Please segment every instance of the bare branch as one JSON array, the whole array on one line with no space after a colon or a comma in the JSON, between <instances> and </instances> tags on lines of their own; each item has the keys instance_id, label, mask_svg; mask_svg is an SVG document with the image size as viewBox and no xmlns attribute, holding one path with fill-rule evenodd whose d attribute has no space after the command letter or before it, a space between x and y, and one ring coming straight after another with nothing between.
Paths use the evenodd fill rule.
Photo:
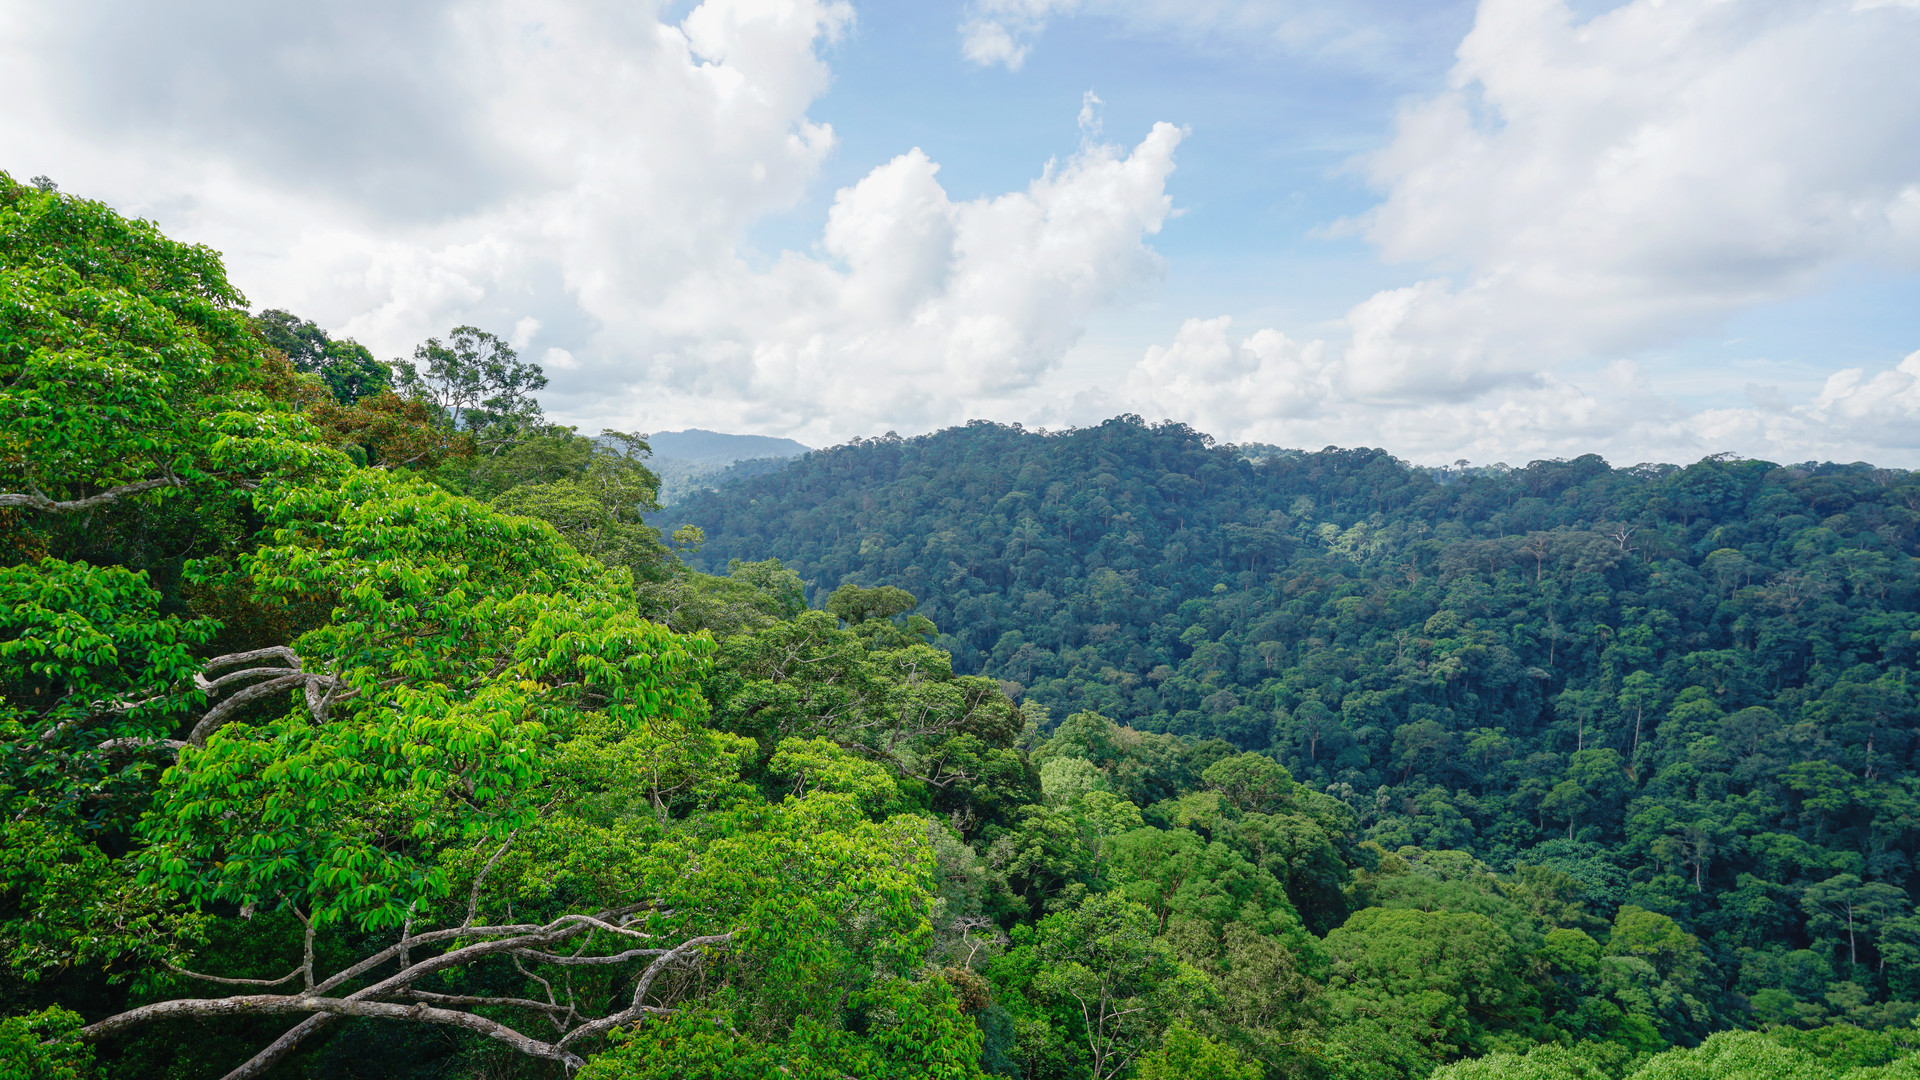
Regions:
<instances>
[{"instance_id":1,"label":"bare branch","mask_svg":"<svg viewBox=\"0 0 1920 1080\"><path fill-rule=\"evenodd\" d=\"M270 1069L296 1048L307 1037L339 1021L340 1017L332 1014L316 1013L306 1018L247 1061L224 1076L221 1080L250 1080Z\"/></svg>"},{"instance_id":2,"label":"bare branch","mask_svg":"<svg viewBox=\"0 0 1920 1080\"><path fill-rule=\"evenodd\" d=\"M589 966L618 964L649 956L660 956L672 950L655 948L651 949L633 949L618 954L604 955L567 956L526 949L515 950L515 955L542 962L565 966Z\"/></svg>"},{"instance_id":3,"label":"bare branch","mask_svg":"<svg viewBox=\"0 0 1920 1080\"><path fill-rule=\"evenodd\" d=\"M569 1006L541 1002L530 999L439 994L420 990L407 990L406 996L433 1003L451 1005L478 1005L518 1007L547 1012L567 1013L571 1011Z\"/></svg>"},{"instance_id":4,"label":"bare branch","mask_svg":"<svg viewBox=\"0 0 1920 1080\"><path fill-rule=\"evenodd\" d=\"M207 672L268 659L278 659L291 671L303 670L302 660L293 649L283 646L272 646L259 649L223 655L209 659L202 667Z\"/></svg>"},{"instance_id":5,"label":"bare branch","mask_svg":"<svg viewBox=\"0 0 1920 1080\"><path fill-rule=\"evenodd\" d=\"M127 751L160 750L176 753L190 744L184 741L158 738L125 737L103 741L95 748L101 752Z\"/></svg>"},{"instance_id":6,"label":"bare branch","mask_svg":"<svg viewBox=\"0 0 1920 1080\"><path fill-rule=\"evenodd\" d=\"M704 950L729 945L731 933L692 938L669 949L634 949L611 957L563 956L545 951L558 943L584 935L583 946L601 929L641 937L623 924L634 912L660 906L656 903L638 903L587 914L571 914L542 925L459 926L420 934L404 933L402 939L316 984L313 965L313 931L309 920L301 968L279 980L229 979L179 971L183 975L236 985L277 985L304 976L309 989L297 994L252 994L213 999L181 999L150 1004L112 1016L83 1029L82 1036L96 1040L148 1022L170 1019L293 1013L309 1014L254 1057L228 1074L226 1080L252 1080L284 1060L301 1042L343 1017L367 1017L414 1021L462 1028L495 1040L529 1056L558 1061L573 1069L585 1063L569 1047L579 1041L652 1015L671 1014L674 1010L644 1003L656 978L676 965L691 962ZM567 1032L580 1016L570 989L566 1005L557 1002L552 984L526 970L521 957L558 964L606 964L653 958L635 985L631 1007ZM518 972L545 988L549 1000L450 994L415 989L413 984L430 975L496 955L508 955ZM547 1043L487 1017L446 1006L523 1008L545 1017L562 1035L557 1042ZM417 948L442 941L456 945L445 953L402 967L397 973L340 997L327 996L335 988Z\"/></svg>"},{"instance_id":7,"label":"bare branch","mask_svg":"<svg viewBox=\"0 0 1920 1080\"><path fill-rule=\"evenodd\" d=\"M462 936L485 936L505 934L536 934L544 928L533 923L507 926L471 928L455 928L419 934L373 954L319 983L315 989L317 993L324 993L397 957L406 949Z\"/></svg>"},{"instance_id":8,"label":"bare branch","mask_svg":"<svg viewBox=\"0 0 1920 1080\"><path fill-rule=\"evenodd\" d=\"M236 693L207 712L190 732L188 742L196 746L204 746L208 737L228 722L245 706L310 681L337 682L329 676L299 672L295 672L250 686Z\"/></svg>"},{"instance_id":9,"label":"bare branch","mask_svg":"<svg viewBox=\"0 0 1920 1080\"><path fill-rule=\"evenodd\" d=\"M281 978L269 980L261 979L232 978L208 975L190 971L169 963L165 967L174 974L181 976L220 984L239 985L277 986L292 981L303 973L304 968L298 968Z\"/></svg>"},{"instance_id":10,"label":"bare branch","mask_svg":"<svg viewBox=\"0 0 1920 1080\"><path fill-rule=\"evenodd\" d=\"M297 1012L315 1012L339 1016L382 1018L441 1024L467 1029L505 1044L526 1055L561 1062L574 1069L585 1065L584 1060L559 1046L532 1039L503 1024L472 1013L437 1008L421 1003L409 1005L376 1001L318 997L303 995L252 995L218 999L180 999L156 1003L130 1010L82 1029L82 1034L92 1040L152 1021L181 1018L205 1018Z\"/></svg>"},{"instance_id":11,"label":"bare branch","mask_svg":"<svg viewBox=\"0 0 1920 1080\"><path fill-rule=\"evenodd\" d=\"M482 888L486 879L516 838L519 831L516 827L496 850L482 869L476 876L471 891L466 917L460 925L464 928L471 926L476 914Z\"/></svg>"},{"instance_id":12,"label":"bare branch","mask_svg":"<svg viewBox=\"0 0 1920 1080\"><path fill-rule=\"evenodd\" d=\"M169 476L121 485L95 495L74 500L58 501L37 493L0 493L0 508L25 507L53 513L70 513L88 510L117 501L125 497L162 488L185 486L185 482L176 477Z\"/></svg>"},{"instance_id":13,"label":"bare branch","mask_svg":"<svg viewBox=\"0 0 1920 1080\"><path fill-rule=\"evenodd\" d=\"M221 694L233 687L243 683L264 677L281 677L298 672L298 668L290 668L282 666L252 667L232 672L211 680L202 675L196 675L194 682L196 688L210 696Z\"/></svg>"},{"instance_id":14,"label":"bare branch","mask_svg":"<svg viewBox=\"0 0 1920 1080\"><path fill-rule=\"evenodd\" d=\"M561 1050L577 1040L598 1035L651 1014L670 1013L674 1010L647 1006L643 1004L645 996L657 976L680 961L709 947L721 947L731 943L733 934L728 933L693 938L668 951L648 967L636 984L631 1006L619 1013L585 1024L564 1036L554 1045Z\"/></svg>"},{"instance_id":15,"label":"bare branch","mask_svg":"<svg viewBox=\"0 0 1920 1080\"><path fill-rule=\"evenodd\" d=\"M293 911L303 924L304 932L302 973L304 977L304 988L307 993L313 993L315 984L314 967L314 950L315 926L306 914L299 911L298 907L294 907Z\"/></svg>"}]
</instances>

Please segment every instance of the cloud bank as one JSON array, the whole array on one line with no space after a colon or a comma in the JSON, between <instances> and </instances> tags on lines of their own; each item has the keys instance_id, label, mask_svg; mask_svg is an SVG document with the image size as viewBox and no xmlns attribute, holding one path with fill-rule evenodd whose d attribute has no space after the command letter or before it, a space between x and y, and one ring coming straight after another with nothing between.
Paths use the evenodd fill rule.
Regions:
<instances>
[{"instance_id":1,"label":"cloud bank","mask_svg":"<svg viewBox=\"0 0 1920 1080\"><path fill-rule=\"evenodd\" d=\"M1358 163L1384 197L1368 214L1338 226L1368 238L1387 259L1427 268L1432 277L1364 299L1347 313L1344 341L1296 343L1274 329L1233 338L1226 319L1188 321L1171 343L1151 350L1128 377L1126 399L1139 410L1185 418L1235 437L1294 443L1371 441L1429 456L1589 451L1684 457L1727 449L1776 455L1866 457L1920 464L1919 359L1888 357L1885 371L1841 370L1812 399L1692 412L1655 393L1645 370L1613 358L1710 331L1729 313L1805 292L1845 265L1920 266L1920 64L1920 12L1907 5L1638 0L1581 23L1561 0L1484 0L1445 90L1405 106L1390 144Z\"/></svg>"},{"instance_id":2,"label":"cloud bank","mask_svg":"<svg viewBox=\"0 0 1920 1080\"><path fill-rule=\"evenodd\" d=\"M1808 293L1847 267L1920 268L1920 34L1915 4L1840 0L1635 0L1582 20L1561 0L1483 0L1445 83L1406 100L1384 145L1351 166L1378 191L1374 208L1328 229L1365 239L1401 278L1349 307L1335 331L1238 325L1216 311L1169 312L1157 346L1124 354L1086 334L1109 311L1145 296L1170 269L1150 246L1174 214L1170 185L1185 130L1162 123L1104 143L1089 94L1079 142L1012 191L954 199L931 156L909 145L839 192L805 250L762 253L750 241L755 224L803 204L839 137L812 115L857 16L842 0L707 0L687 11L664 0L431 0L418 4L267 5L211 0L156 5L0 0L0 164L22 177L42 174L220 250L257 305L288 307L393 357L460 322L497 328L550 371L549 411L591 429L702 427L782 433L818 443L886 429L921 430L974 417L1084 423L1123 410L1187 420L1224 438L1306 445L1373 443L1422 460L1508 460L1600 450L1619 460L1684 459L1722 450L1920 465L1920 359L1855 360L1797 398L1762 387L1703 406L1680 401L1655 355L1741 311ZM1019 68L1058 20L1089 16L1212 49L1246 42L1380 66L1405 53L1403 1L969 0L959 45L978 66Z\"/></svg>"},{"instance_id":3,"label":"cloud bank","mask_svg":"<svg viewBox=\"0 0 1920 1080\"><path fill-rule=\"evenodd\" d=\"M463 0L393 10L383 5L251 6L205 0L163 10L86 1L21 9L0 35L0 88L21 106L0 117L8 167L108 201L227 252L231 274L259 304L290 307L391 357L461 321L512 329L516 344L552 369L549 410L590 425L743 427L831 438L887 426L930 426L966 419L966 401L1018 392L1054 367L1096 310L1158 278L1163 265L1145 244L1172 210L1165 187L1183 131L1158 124L1131 148L1086 141L1065 161L1040 163L1026 189L971 201L950 200L928 155L911 148L838 194L815 250L761 258L745 242L754 221L796 205L835 144L835 132L807 115L830 81L821 53L850 27L853 9L833 0L708 0L674 23L661 4Z\"/></svg>"}]
</instances>

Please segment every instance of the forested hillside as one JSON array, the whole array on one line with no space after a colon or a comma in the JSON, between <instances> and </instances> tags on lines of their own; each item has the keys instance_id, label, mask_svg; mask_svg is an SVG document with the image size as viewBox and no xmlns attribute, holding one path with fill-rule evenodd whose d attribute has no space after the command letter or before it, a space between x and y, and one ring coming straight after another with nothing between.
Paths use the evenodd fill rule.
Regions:
<instances>
[{"instance_id":1,"label":"forested hillside","mask_svg":"<svg viewBox=\"0 0 1920 1080\"><path fill-rule=\"evenodd\" d=\"M1125 419L1053 436L980 422L913 440L871 440L814 453L783 472L701 495L675 509L706 532L705 561L779 557L823 592L845 581L909 589L962 670L985 672L1059 716L1090 709L1139 729L1221 740L1271 756L1314 790L1335 795L1381 846L1466 850L1496 866L1548 865L1576 874L1608 911L1625 903L1672 915L1708 943L1719 976L1767 1019L1860 1014L1905 1022L1920 994L1920 930L1908 895L1920 822L1914 666L1920 636L1920 475L1859 465L1780 466L1727 458L1616 470L1595 456L1510 469L1418 470L1375 450L1288 451L1220 446L1188 428Z\"/></svg>"},{"instance_id":2,"label":"forested hillside","mask_svg":"<svg viewBox=\"0 0 1920 1080\"><path fill-rule=\"evenodd\" d=\"M584 435L543 415L544 373L493 332L462 325L392 365L288 311L252 312L214 254L94 203L0 174L0 1077L10 1080L197 1078L711 1080L1175 1080L1917 1080L1920 920L1909 892L1915 827L1913 481L1863 468L1781 470L1739 461L1619 474L1597 461L1431 476L1369 451L1247 458L1187 431L1122 421L1060 437L989 426L833 449L696 502L697 528L656 529L660 483L636 434Z\"/></svg>"}]
</instances>

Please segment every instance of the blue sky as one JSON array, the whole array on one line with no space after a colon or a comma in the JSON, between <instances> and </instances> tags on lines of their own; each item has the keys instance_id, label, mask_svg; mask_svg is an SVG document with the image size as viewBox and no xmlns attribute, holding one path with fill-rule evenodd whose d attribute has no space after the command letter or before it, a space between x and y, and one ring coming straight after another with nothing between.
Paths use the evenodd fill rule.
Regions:
<instances>
[{"instance_id":1,"label":"blue sky","mask_svg":"<svg viewBox=\"0 0 1920 1080\"><path fill-rule=\"evenodd\" d=\"M1187 421L1226 440L1381 446L1418 461L1513 461L1597 451L1620 463L1734 453L1920 466L1920 65L1920 0L1497 0L1409 3L1392 0L970 0L951 2L440 0L409 5L0 0L0 169L42 175L220 249L255 305L289 308L393 357L461 322L497 329L550 370L549 412L590 430L704 427L793 436L816 445L890 429L913 433L975 417L1065 427L1126 411Z\"/></svg>"}]
</instances>

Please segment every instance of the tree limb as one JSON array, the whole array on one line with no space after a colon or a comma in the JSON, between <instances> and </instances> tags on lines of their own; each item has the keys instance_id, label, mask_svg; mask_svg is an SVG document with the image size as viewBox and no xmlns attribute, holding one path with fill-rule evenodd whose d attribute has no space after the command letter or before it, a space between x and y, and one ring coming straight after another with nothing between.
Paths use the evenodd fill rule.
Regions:
<instances>
[{"instance_id":1,"label":"tree limb","mask_svg":"<svg viewBox=\"0 0 1920 1080\"><path fill-rule=\"evenodd\" d=\"M70 513L88 510L117 501L128 496L167 487L185 487L185 481L170 476L122 485L95 495L73 500L57 501L39 493L0 493L0 508L25 507L53 513Z\"/></svg>"},{"instance_id":2,"label":"tree limb","mask_svg":"<svg viewBox=\"0 0 1920 1080\"><path fill-rule=\"evenodd\" d=\"M198 747L204 747L208 737L228 722L245 706L300 685L316 681L330 683L337 683L331 676L300 672L292 672L283 676L250 686L236 693L207 712L191 731L187 741Z\"/></svg>"},{"instance_id":3,"label":"tree limb","mask_svg":"<svg viewBox=\"0 0 1920 1080\"><path fill-rule=\"evenodd\" d=\"M579 1039L598 1035L651 1014L668 1013L672 1011L643 1005L645 995L658 975L687 956L711 946L724 946L731 943L732 933L692 938L668 951L648 967L636 984L631 1006L621 1012L583 1025L564 1036L554 1045L561 1050Z\"/></svg>"},{"instance_id":4,"label":"tree limb","mask_svg":"<svg viewBox=\"0 0 1920 1080\"><path fill-rule=\"evenodd\" d=\"M219 999L179 999L156 1003L130 1010L81 1029L84 1036L95 1039L156 1020L276 1014L290 1012L313 1012L339 1016L381 1018L442 1024L466 1029L499 1041L526 1055L561 1062L574 1069L585 1065L584 1060L556 1045L533 1039L503 1024L472 1013L438 1008L422 1003L407 1005L376 1001L299 995L250 995Z\"/></svg>"},{"instance_id":5,"label":"tree limb","mask_svg":"<svg viewBox=\"0 0 1920 1080\"><path fill-rule=\"evenodd\" d=\"M255 979L220 977L190 971L170 963L165 966L173 974L215 983L231 985L254 985L271 987L289 982L299 977L305 970L303 966L278 979Z\"/></svg>"}]
</instances>

